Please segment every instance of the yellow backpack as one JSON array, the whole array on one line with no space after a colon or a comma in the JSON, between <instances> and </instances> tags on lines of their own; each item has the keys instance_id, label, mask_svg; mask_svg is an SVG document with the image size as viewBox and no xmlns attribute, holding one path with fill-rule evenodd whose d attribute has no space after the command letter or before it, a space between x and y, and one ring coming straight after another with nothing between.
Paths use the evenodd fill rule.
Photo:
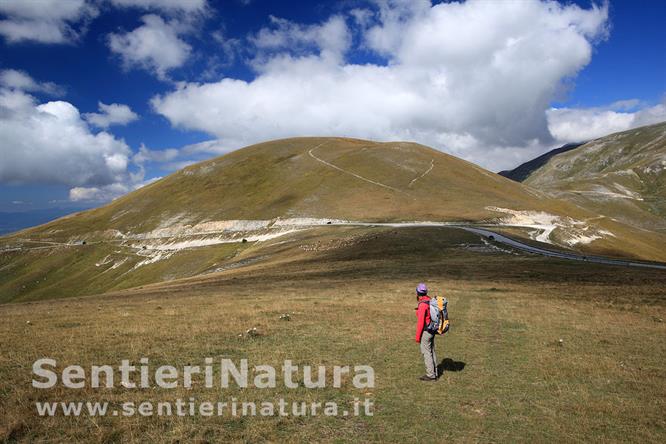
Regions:
<instances>
[{"instance_id":1,"label":"yellow backpack","mask_svg":"<svg viewBox=\"0 0 666 444\"><path fill-rule=\"evenodd\" d=\"M440 313L439 320L439 325L436 332L440 335L449 332L450 322L448 318L448 311L447 307L448 303L447 299L440 296L436 296L437 303L437 307Z\"/></svg>"},{"instance_id":2,"label":"yellow backpack","mask_svg":"<svg viewBox=\"0 0 666 444\"><path fill-rule=\"evenodd\" d=\"M449 331L450 323L448 317L448 311L447 307L448 303L447 299L440 296L430 298L430 302L424 301L424 303L428 303L430 312L430 323L426 328L426 330L433 334L443 334Z\"/></svg>"}]
</instances>

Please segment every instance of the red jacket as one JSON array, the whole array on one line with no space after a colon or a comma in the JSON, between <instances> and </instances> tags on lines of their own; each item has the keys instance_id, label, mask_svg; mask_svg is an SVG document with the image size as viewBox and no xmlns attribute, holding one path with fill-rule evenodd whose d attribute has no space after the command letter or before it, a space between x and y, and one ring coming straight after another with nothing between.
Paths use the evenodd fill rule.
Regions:
<instances>
[{"instance_id":1,"label":"red jacket","mask_svg":"<svg viewBox=\"0 0 666 444\"><path fill-rule=\"evenodd\" d=\"M429 306L430 296L423 296L418 298L418 306L416 312L417 321L416 328L416 335L415 340L420 343L422 333L424 329L430 322L430 313ZM423 302L429 302L427 303L421 303Z\"/></svg>"}]
</instances>

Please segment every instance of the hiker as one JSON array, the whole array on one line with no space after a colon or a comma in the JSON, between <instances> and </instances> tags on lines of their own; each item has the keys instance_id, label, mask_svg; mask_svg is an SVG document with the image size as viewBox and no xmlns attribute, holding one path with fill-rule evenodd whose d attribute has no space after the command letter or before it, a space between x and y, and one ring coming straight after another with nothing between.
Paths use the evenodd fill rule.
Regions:
<instances>
[{"instance_id":1,"label":"hiker","mask_svg":"<svg viewBox=\"0 0 666 444\"><path fill-rule=\"evenodd\" d=\"M435 332L431 332L426 328L431 324L430 307L430 299L427 287L424 283L419 283L416 289L416 296L418 305L416 309L417 322L416 325L416 334L415 341L420 344L420 350L424 360L426 374L418 378L423 381L436 381L438 376L437 373L437 365L434 340L435 336Z\"/></svg>"}]
</instances>

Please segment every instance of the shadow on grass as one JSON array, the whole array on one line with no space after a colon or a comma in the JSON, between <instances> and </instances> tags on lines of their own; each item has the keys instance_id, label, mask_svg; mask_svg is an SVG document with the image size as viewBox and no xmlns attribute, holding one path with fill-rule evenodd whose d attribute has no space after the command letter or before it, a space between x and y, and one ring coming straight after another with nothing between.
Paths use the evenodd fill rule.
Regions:
<instances>
[{"instance_id":1,"label":"shadow on grass","mask_svg":"<svg viewBox=\"0 0 666 444\"><path fill-rule=\"evenodd\" d=\"M441 363L437 366L438 374L442 374L444 372L457 372L462 371L465 367L466 363L461 361L455 361L449 358L446 358L441 361Z\"/></svg>"}]
</instances>

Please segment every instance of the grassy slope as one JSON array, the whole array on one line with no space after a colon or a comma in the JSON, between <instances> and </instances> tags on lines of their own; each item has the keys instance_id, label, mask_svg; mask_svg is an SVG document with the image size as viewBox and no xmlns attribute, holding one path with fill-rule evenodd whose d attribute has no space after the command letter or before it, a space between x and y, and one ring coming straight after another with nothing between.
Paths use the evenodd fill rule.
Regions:
<instances>
[{"instance_id":1,"label":"grassy slope","mask_svg":"<svg viewBox=\"0 0 666 444\"><path fill-rule=\"evenodd\" d=\"M666 232L666 123L649 126L611 135L588 143L576 149L553 157L547 164L535 171L525 180L526 184L535 188L569 200L587 209L645 229ZM616 196L599 194L598 191L624 194L622 187L643 200L620 198Z\"/></svg>"},{"instance_id":2,"label":"grassy slope","mask_svg":"<svg viewBox=\"0 0 666 444\"><path fill-rule=\"evenodd\" d=\"M0 306L0 432L5 439L27 442L45 440L101 442L247 441L408 442L432 432L422 412L436 412L440 440L459 442L594 441L663 442L666 437L666 386L663 376L666 336L664 288L666 276L663 272L555 261L534 256L471 252L465 245L481 246L478 238L457 230L426 229L386 230L347 230L334 236L320 232L303 241L302 254L290 263L239 270L109 296ZM62 365L118 364L121 359L149 358L152 366L199 364L206 357L248 358L251 364L270 364L279 367L285 358L301 365L370 364L376 370L377 388L361 392L351 387L316 390L208 390L196 383L193 389L153 390L35 390L28 384L32 362L42 356L51 356ZM32 402L50 400L152 401L194 397L199 400L227 400L232 396L245 400L277 399L350 401L355 397L371 397L376 405L374 417L306 418L159 417L35 418ZM434 386L421 383L422 363L414 340L413 286L423 279L438 293L444 291L450 302L452 333L438 340L436 352L446 372ZM255 325L262 335L243 339L238 334ZM293 312L290 323L277 320L283 312ZM381 327L372 327L381 318Z\"/></svg>"},{"instance_id":3,"label":"grassy slope","mask_svg":"<svg viewBox=\"0 0 666 444\"><path fill-rule=\"evenodd\" d=\"M48 249L6 253L1 256L0 267L0 303L30 300L59 298L98 293L191 276L212 271L220 265L233 259L246 248L245 244L222 244L199 249L184 250L166 260L143 266L138 273L131 270L142 259L124 247L108 243L102 243L85 246L65 246ZM107 257L116 258L116 263L125 259L124 263L116 268L98 265Z\"/></svg>"},{"instance_id":4,"label":"grassy slope","mask_svg":"<svg viewBox=\"0 0 666 444\"><path fill-rule=\"evenodd\" d=\"M569 203L549 198L523 185L489 172L465 161L414 143L378 143L353 139L327 138L299 138L281 140L255 145L212 160L193 165L123 197L102 208L80 213L0 239L0 247L14 244L25 238L67 242L73 239L87 239L88 244L27 251L0 253L0 302L84 295L196 275L245 258L243 245L200 248L178 252L170 258L132 271L132 267L141 259L132 249L122 245L108 234L111 229L134 233L141 233L169 224L235 219L269 219L279 217L314 217L372 221L403 220L480 221L503 216L484 207L493 206L522 210L537 210L587 220L596 216ZM666 252L660 246L666 242L666 237L636 229L608 220L590 222L617 235L581 247L582 252L666 261ZM399 190L383 188L326 166L309 155L309 150L318 146L315 155L337 166ZM127 257L125 264L111 271L95 265L109 255L117 262ZM279 251L260 260L270 262L281 261L283 253ZM432 171L416 181L412 181L426 172L432 163Z\"/></svg>"},{"instance_id":5,"label":"grassy slope","mask_svg":"<svg viewBox=\"0 0 666 444\"><path fill-rule=\"evenodd\" d=\"M351 139L327 138L299 138L274 141L252 146L221 157L193 165L119 199L109 205L28 231L31 236L45 235L51 237L65 238L97 230L118 229L123 231L142 232L154 229L167 220L197 222L204 220L263 219L294 216L329 217L359 220L476 220L498 216L483 208L488 205L505 206L513 208L548 208L553 202L544 202L524 187L462 160L423 146L411 143L380 143ZM342 168L400 190L396 192L371 184L335 170L313 159L307 151L324 142L313 154ZM432 160L435 166L430 173L409 188L409 183L428 169Z\"/></svg>"}]
</instances>

